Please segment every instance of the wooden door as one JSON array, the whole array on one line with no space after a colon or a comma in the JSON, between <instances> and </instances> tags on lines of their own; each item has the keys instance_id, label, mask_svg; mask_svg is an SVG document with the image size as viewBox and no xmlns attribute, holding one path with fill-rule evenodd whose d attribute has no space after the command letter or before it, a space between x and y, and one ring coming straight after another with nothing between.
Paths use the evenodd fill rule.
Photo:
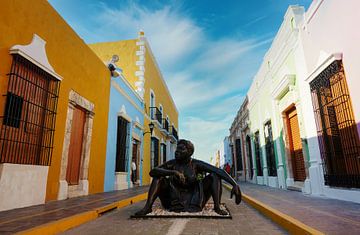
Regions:
<instances>
[{"instance_id":1,"label":"wooden door","mask_svg":"<svg viewBox=\"0 0 360 235\"><path fill-rule=\"evenodd\" d=\"M300 135L300 131L298 121L297 111L296 108L292 108L287 114L288 118L288 122L289 132L290 133L289 138L291 158L294 180L297 181L304 181L306 178L304 159L302 149L302 145Z\"/></svg>"},{"instance_id":2,"label":"wooden door","mask_svg":"<svg viewBox=\"0 0 360 235\"><path fill-rule=\"evenodd\" d=\"M69 185L77 185L79 182L80 171L81 161L82 147L84 131L84 126L86 117L86 113L80 107L75 107L73 114L72 126L71 133L69 151L68 155L68 159L67 172L66 179Z\"/></svg>"}]
</instances>

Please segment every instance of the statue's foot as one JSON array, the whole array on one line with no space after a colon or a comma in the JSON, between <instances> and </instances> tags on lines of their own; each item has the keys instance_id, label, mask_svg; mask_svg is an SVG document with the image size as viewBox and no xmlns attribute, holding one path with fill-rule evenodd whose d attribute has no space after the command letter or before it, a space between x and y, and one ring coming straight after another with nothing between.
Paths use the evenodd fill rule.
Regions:
<instances>
[{"instance_id":1,"label":"statue's foot","mask_svg":"<svg viewBox=\"0 0 360 235\"><path fill-rule=\"evenodd\" d=\"M223 216L228 215L228 212L225 211L218 208L214 208L214 211L218 214Z\"/></svg>"},{"instance_id":2,"label":"statue's foot","mask_svg":"<svg viewBox=\"0 0 360 235\"><path fill-rule=\"evenodd\" d=\"M143 209L135 213L136 216L145 216L147 214L152 212L152 209L150 208L143 208Z\"/></svg>"}]
</instances>

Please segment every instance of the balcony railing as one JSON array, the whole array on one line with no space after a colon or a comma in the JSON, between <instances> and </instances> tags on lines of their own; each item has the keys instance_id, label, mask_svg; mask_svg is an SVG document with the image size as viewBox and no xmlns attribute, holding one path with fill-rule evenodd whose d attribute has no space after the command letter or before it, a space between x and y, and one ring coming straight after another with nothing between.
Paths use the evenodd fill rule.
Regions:
<instances>
[{"instance_id":1,"label":"balcony railing","mask_svg":"<svg viewBox=\"0 0 360 235\"><path fill-rule=\"evenodd\" d=\"M171 132L172 136L174 136L175 139L178 140L178 135L177 131L173 125L172 124L172 129L171 127L172 131L172 134Z\"/></svg>"},{"instance_id":2,"label":"balcony railing","mask_svg":"<svg viewBox=\"0 0 360 235\"><path fill-rule=\"evenodd\" d=\"M151 120L155 120L159 122L160 125L161 123L161 126L163 122L162 121L162 114L160 110L156 107L150 107L150 114Z\"/></svg>"},{"instance_id":3,"label":"balcony railing","mask_svg":"<svg viewBox=\"0 0 360 235\"><path fill-rule=\"evenodd\" d=\"M167 119L163 119L163 129L167 131L168 133L169 131L169 123Z\"/></svg>"}]
</instances>

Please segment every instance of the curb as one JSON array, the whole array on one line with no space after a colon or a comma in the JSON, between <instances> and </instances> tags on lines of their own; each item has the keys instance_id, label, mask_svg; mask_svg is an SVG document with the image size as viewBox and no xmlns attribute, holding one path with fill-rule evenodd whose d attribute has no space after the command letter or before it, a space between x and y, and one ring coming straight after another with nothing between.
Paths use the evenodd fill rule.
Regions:
<instances>
[{"instance_id":1,"label":"curb","mask_svg":"<svg viewBox=\"0 0 360 235\"><path fill-rule=\"evenodd\" d=\"M292 234L310 234L323 235L324 233L309 226L292 217L277 210L251 197L245 194L242 194L242 200L260 212L285 229ZM226 189L231 190L231 186L227 185L228 184L223 184L223 185Z\"/></svg>"},{"instance_id":2,"label":"curb","mask_svg":"<svg viewBox=\"0 0 360 235\"><path fill-rule=\"evenodd\" d=\"M97 208L87 212L82 213L65 218L55 221L44 224L30 229L19 232L17 234L25 235L46 234L56 234L62 232L80 225L95 219L99 217L105 213L111 210L124 207L129 205L146 199L148 193L144 193L136 196L124 199L110 204L102 207Z\"/></svg>"}]
</instances>

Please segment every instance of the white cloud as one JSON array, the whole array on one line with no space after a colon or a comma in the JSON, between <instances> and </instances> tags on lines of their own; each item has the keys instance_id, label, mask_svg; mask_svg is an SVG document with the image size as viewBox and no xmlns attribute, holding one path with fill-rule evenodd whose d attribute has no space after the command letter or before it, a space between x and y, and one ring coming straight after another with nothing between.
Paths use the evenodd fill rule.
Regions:
<instances>
[{"instance_id":1,"label":"white cloud","mask_svg":"<svg viewBox=\"0 0 360 235\"><path fill-rule=\"evenodd\" d=\"M268 43L273 39L244 38L240 40L229 37L219 38L211 38L206 34L206 30L202 28L190 17L172 6L168 6L155 10L150 10L133 3L124 6L111 8L99 2L96 6L98 13L92 16L92 20L97 24L78 25L74 26L83 33L82 37L89 43L97 41L110 41L136 38L139 30L143 29L152 49L180 113L179 121L180 125L179 132L181 138L187 138L194 142L196 151L195 156L206 160L215 155L216 150L220 150L222 142L229 128L245 94L245 91L250 84L264 50L262 46ZM189 116L182 116L185 112Z\"/></svg>"},{"instance_id":2,"label":"white cloud","mask_svg":"<svg viewBox=\"0 0 360 235\"><path fill-rule=\"evenodd\" d=\"M223 117L219 120L207 120L203 117L186 117L181 124L183 129L181 138L190 139L194 144L195 148L194 157L202 160L209 161L211 157L214 157L217 150L221 150L222 142L233 119L233 115L228 115L230 116Z\"/></svg>"},{"instance_id":3,"label":"white cloud","mask_svg":"<svg viewBox=\"0 0 360 235\"><path fill-rule=\"evenodd\" d=\"M134 38L140 29L144 30L145 34L149 41L159 63L163 67L168 67L178 62L198 47L199 43L203 40L203 34L201 28L196 25L191 19L182 15L175 9L169 6L153 11L141 7L135 4L131 4L130 6L119 9L110 8L103 5L101 13L98 18L108 30L123 37Z\"/></svg>"}]
</instances>

